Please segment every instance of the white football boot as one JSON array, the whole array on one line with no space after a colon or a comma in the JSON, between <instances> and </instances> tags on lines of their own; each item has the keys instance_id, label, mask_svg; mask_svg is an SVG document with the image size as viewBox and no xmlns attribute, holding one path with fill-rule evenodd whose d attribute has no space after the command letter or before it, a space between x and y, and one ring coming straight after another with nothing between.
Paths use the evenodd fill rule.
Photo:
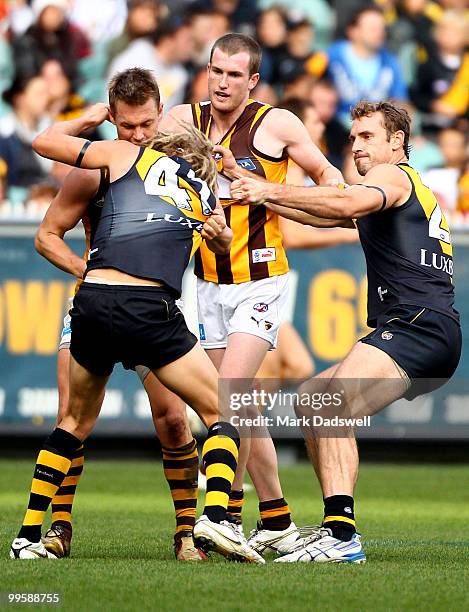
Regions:
<instances>
[{"instance_id":1,"label":"white football boot","mask_svg":"<svg viewBox=\"0 0 469 612\"><path fill-rule=\"evenodd\" d=\"M265 563L264 559L254 550L248 544L246 539L234 524L225 520L218 523L210 521L206 515L203 515L196 521L193 533L194 540L197 546L206 551L212 550L234 561L249 563L257 563L261 564Z\"/></svg>"},{"instance_id":2,"label":"white football boot","mask_svg":"<svg viewBox=\"0 0 469 612\"><path fill-rule=\"evenodd\" d=\"M35 559L44 558L57 559L56 555L46 549L42 541L34 543L24 538L16 538L12 543L10 550L10 557L13 559Z\"/></svg>"},{"instance_id":3,"label":"white football boot","mask_svg":"<svg viewBox=\"0 0 469 612\"><path fill-rule=\"evenodd\" d=\"M261 555L270 550L280 554L284 554L288 553L300 537L300 533L293 521L285 530L277 531L264 529L261 521L258 521L256 529L252 530L247 541L248 545Z\"/></svg>"},{"instance_id":4,"label":"white football boot","mask_svg":"<svg viewBox=\"0 0 469 612\"><path fill-rule=\"evenodd\" d=\"M274 562L292 563L296 562L335 563L355 563L360 564L365 563L366 557L361 544L361 537L358 533L354 533L350 541L343 541L333 537L330 529L325 528L321 528L319 533L315 533L308 537L300 539L297 545L292 548L288 554L278 558Z\"/></svg>"}]
</instances>

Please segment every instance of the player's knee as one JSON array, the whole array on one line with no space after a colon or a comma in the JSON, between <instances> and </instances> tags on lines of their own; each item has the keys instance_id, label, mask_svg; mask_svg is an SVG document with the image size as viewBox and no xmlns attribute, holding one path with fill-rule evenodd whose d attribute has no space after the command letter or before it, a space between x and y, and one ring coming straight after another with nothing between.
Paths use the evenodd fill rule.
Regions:
<instances>
[{"instance_id":1,"label":"player's knee","mask_svg":"<svg viewBox=\"0 0 469 612\"><path fill-rule=\"evenodd\" d=\"M161 416L160 422L164 427L171 439L184 439L189 428L185 408L185 406L181 406L181 409L177 410L168 410L162 418Z\"/></svg>"}]
</instances>

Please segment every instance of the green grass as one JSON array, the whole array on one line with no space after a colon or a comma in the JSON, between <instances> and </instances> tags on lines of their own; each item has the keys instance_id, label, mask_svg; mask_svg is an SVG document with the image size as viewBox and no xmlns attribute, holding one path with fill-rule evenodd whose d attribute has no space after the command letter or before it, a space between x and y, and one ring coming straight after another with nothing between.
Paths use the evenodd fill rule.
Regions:
<instances>
[{"instance_id":1,"label":"green grass","mask_svg":"<svg viewBox=\"0 0 469 612\"><path fill-rule=\"evenodd\" d=\"M215 609L225 611L248 610L284 611L299 610L463 610L469 608L469 471L467 466L363 465L357 492L356 512L364 537L368 562L363 566L306 564L251 566L230 563L215 554L208 563L194 565L175 562L172 555L173 511L160 464L147 462L106 462L89 460L76 499L72 558L55 561L20 562L7 559L9 545L20 525L27 499L33 462L0 460L0 592L61 592L66 610L158 610L205 611ZM322 510L321 497L309 466L302 464L281 470L281 478L297 524L319 522ZM252 528L257 517L255 493L248 493L246 502L245 530Z\"/></svg>"}]
</instances>

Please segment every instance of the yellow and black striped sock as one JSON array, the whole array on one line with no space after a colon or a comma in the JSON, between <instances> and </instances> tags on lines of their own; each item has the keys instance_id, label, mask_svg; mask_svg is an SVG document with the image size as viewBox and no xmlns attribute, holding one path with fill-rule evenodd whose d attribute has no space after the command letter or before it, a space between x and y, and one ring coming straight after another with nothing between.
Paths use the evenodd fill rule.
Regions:
<instances>
[{"instance_id":1,"label":"yellow and black striped sock","mask_svg":"<svg viewBox=\"0 0 469 612\"><path fill-rule=\"evenodd\" d=\"M324 513L323 526L331 530L333 537L348 542L356 531L354 512L354 501L353 497L346 495L334 495L324 499Z\"/></svg>"},{"instance_id":2,"label":"yellow and black striped sock","mask_svg":"<svg viewBox=\"0 0 469 612\"><path fill-rule=\"evenodd\" d=\"M69 469L65 478L54 496L52 500L52 523L59 521L71 524L71 513L77 486L83 470L84 462L84 448L82 444L75 452Z\"/></svg>"},{"instance_id":3,"label":"yellow and black striped sock","mask_svg":"<svg viewBox=\"0 0 469 612\"><path fill-rule=\"evenodd\" d=\"M242 523L242 510L244 502L244 490L231 490L227 509L227 513L238 523Z\"/></svg>"},{"instance_id":4,"label":"yellow and black striped sock","mask_svg":"<svg viewBox=\"0 0 469 612\"><path fill-rule=\"evenodd\" d=\"M163 461L164 473L170 489L174 505L176 517L176 537L181 533L188 532L192 532L195 522L198 488L198 469L199 465L197 449L197 443L194 438L191 442L181 447L170 449L163 447Z\"/></svg>"},{"instance_id":5,"label":"yellow and black striped sock","mask_svg":"<svg viewBox=\"0 0 469 612\"><path fill-rule=\"evenodd\" d=\"M276 499L262 502L259 503L259 510L262 523L264 529L276 531L280 531L288 528L291 523L290 510L285 498Z\"/></svg>"},{"instance_id":6,"label":"yellow and black striped sock","mask_svg":"<svg viewBox=\"0 0 469 612\"><path fill-rule=\"evenodd\" d=\"M82 444L80 440L65 430L56 428L46 440L38 456L32 482L28 508L18 537L27 539L32 542L39 542L41 535L41 529L45 514L53 497L57 491L69 470L74 453Z\"/></svg>"},{"instance_id":7,"label":"yellow and black striped sock","mask_svg":"<svg viewBox=\"0 0 469 612\"><path fill-rule=\"evenodd\" d=\"M229 495L236 471L240 441L237 429L229 423L220 421L209 428L207 438L204 444L202 456L206 472L207 484L206 490L205 505L203 513L213 522L219 522L226 519L226 511L229 500Z\"/></svg>"}]
</instances>

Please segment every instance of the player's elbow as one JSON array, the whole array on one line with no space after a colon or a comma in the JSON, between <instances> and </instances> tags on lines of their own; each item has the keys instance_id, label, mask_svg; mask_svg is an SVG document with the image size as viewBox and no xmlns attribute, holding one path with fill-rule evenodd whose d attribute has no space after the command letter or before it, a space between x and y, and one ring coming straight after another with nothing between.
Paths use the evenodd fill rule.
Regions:
<instances>
[{"instance_id":1,"label":"player's elbow","mask_svg":"<svg viewBox=\"0 0 469 612\"><path fill-rule=\"evenodd\" d=\"M34 242L35 250L41 255L43 255L45 250L44 229L40 227L37 231L35 237Z\"/></svg>"},{"instance_id":2,"label":"player's elbow","mask_svg":"<svg viewBox=\"0 0 469 612\"><path fill-rule=\"evenodd\" d=\"M33 150L39 155L43 156L47 156L49 148L48 145L50 141L49 132L49 128L34 138L32 145Z\"/></svg>"}]
</instances>

